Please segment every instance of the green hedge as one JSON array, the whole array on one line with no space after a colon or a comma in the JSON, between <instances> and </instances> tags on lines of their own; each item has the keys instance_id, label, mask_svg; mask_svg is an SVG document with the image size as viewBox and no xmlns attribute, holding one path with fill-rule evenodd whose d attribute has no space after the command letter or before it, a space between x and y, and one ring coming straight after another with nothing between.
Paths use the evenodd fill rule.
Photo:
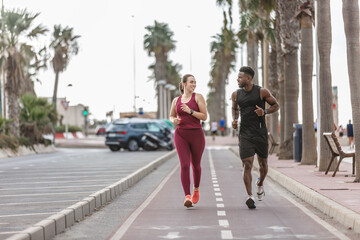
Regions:
<instances>
[{"instance_id":1,"label":"green hedge","mask_svg":"<svg viewBox=\"0 0 360 240\"><path fill-rule=\"evenodd\" d=\"M70 126L72 125L68 126L68 131L71 132L81 132L82 130L83 129L77 126ZM57 133L64 133L65 131L65 125L60 125L62 126L56 126L55 131Z\"/></svg>"}]
</instances>

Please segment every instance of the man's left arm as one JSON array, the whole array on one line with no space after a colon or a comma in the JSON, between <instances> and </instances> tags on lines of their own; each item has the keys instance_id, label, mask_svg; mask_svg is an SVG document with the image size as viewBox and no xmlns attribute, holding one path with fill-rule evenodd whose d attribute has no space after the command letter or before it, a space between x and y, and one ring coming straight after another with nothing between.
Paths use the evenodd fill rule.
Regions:
<instances>
[{"instance_id":1,"label":"man's left arm","mask_svg":"<svg viewBox=\"0 0 360 240\"><path fill-rule=\"evenodd\" d=\"M271 94L269 90L265 88L261 88L260 95L261 93L262 99L264 99L270 106L269 108L265 109L267 114L273 113L279 110L279 105L275 97Z\"/></svg>"}]
</instances>

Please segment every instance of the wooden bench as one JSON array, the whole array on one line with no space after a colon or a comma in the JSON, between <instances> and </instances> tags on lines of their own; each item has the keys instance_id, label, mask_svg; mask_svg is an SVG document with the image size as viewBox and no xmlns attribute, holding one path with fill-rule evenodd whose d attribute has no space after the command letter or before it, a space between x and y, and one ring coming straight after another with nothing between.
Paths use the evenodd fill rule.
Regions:
<instances>
[{"instance_id":1,"label":"wooden bench","mask_svg":"<svg viewBox=\"0 0 360 240\"><path fill-rule=\"evenodd\" d=\"M269 131L268 133L269 149L269 154L272 154L274 151L277 145L278 147L279 143L275 141L275 140L273 136Z\"/></svg>"},{"instance_id":2,"label":"wooden bench","mask_svg":"<svg viewBox=\"0 0 360 240\"><path fill-rule=\"evenodd\" d=\"M340 157L336 168L332 176L333 177L335 176L337 171L339 170L339 166L341 162L344 158L351 157L353 158L352 169L352 174L356 173L355 172L355 152L347 153L344 152L334 132L324 132L323 135L325 138L329 146L332 153L332 157L330 162L325 173L325 175L327 174L334 159L338 156Z\"/></svg>"}]
</instances>

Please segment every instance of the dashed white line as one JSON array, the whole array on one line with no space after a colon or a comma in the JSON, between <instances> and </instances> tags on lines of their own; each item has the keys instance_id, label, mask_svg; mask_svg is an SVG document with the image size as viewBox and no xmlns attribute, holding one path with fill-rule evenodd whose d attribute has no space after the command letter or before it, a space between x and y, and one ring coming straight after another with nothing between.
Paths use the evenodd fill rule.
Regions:
<instances>
[{"instance_id":1,"label":"dashed white line","mask_svg":"<svg viewBox=\"0 0 360 240\"><path fill-rule=\"evenodd\" d=\"M224 219L220 220L219 221L219 226L227 228L229 227L229 223L228 220L222 220Z\"/></svg>"},{"instance_id":2,"label":"dashed white line","mask_svg":"<svg viewBox=\"0 0 360 240\"><path fill-rule=\"evenodd\" d=\"M213 187L219 187L219 184L213 184Z\"/></svg>"},{"instance_id":3,"label":"dashed white line","mask_svg":"<svg viewBox=\"0 0 360 240\"><path fill-rule=\"evenodd\" d=\"M214 188L214 191L220 191L220 188Z\"/></svg>"},{"instance_id":4,"label":"dashed white line","mask_svg":"<svg viewBox=\"0 0 360 240\"><path fill-rule=\"evenodd\" d=\"M231 230L221 230L221 238L224 239L233 239L233 236Z\"/></svg>"},{"instance_id":5,"label":"dashed white line","mask_svg":"<svg viewBox=\"0 0 360 240\"><path fill-rule=\"evenodd\" d=\"M220 192L215 192L215 196L222 196L222 193Z\"/></svg>"},{"instance_id":6,"label":"dashed white line","mask_svg":"<svg viewBox=\"0 0 360 240\"><path fill-rule=\"evenodd\" d=\"M224 211L217 211L217 215L220 216L226 216L226 212Z\"/></svg>"},{"instance_id":7,"label":"dashed white line","mask_svg":"<svg viewBox=\"0 0 360 240\"><path fill-rule=\"evenodd\" d=\"M217 204L217 208L224 208L224 204Z\"/></svg>"},{"instance_id":8,"label":"dashed white line","mask_svg":"<svg viewBox=\"0 0 360 240\"><path fill-rule=\"evenodd\" d=\"M223 198L216 198L217 203L218 202L222 202L223 200Z\"/></svg>"}]
</instances>

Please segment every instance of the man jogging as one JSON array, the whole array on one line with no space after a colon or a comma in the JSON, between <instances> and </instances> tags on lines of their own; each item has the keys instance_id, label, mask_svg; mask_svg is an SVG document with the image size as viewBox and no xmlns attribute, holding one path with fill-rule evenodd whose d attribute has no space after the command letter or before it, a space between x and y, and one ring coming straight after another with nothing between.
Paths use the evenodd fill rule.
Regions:
<instances>
[{"instance_id":1,"label":"man jogging","mask_svg":"<svg viewBox=\"0 0 360 240\"><path fill-rule=\"evenodd\" d=\"M243 163L244 169L243 178L248 196L246 204L250 210L256 208L254 197L252 195L252 176L251 171L253 164L255 154L257 154L260 170L259 168L260 176L257 182L257 200L262 201L265 195L263 183L268 171L267 159L268 157L268 133L265 122L265 115L278 111L279 105L277 101L268 90L252 83L252 80L255 74L254 70L250 67L245 66L240 68L237 81L240 88L232 93L232 112L233 120L232 125L234 129L237 129L239 113L240 111L241 119L239 137L239 145L240 157ZM265 109L265 102L271 106L267 109Z\"/></svg>"}]
</instances>

